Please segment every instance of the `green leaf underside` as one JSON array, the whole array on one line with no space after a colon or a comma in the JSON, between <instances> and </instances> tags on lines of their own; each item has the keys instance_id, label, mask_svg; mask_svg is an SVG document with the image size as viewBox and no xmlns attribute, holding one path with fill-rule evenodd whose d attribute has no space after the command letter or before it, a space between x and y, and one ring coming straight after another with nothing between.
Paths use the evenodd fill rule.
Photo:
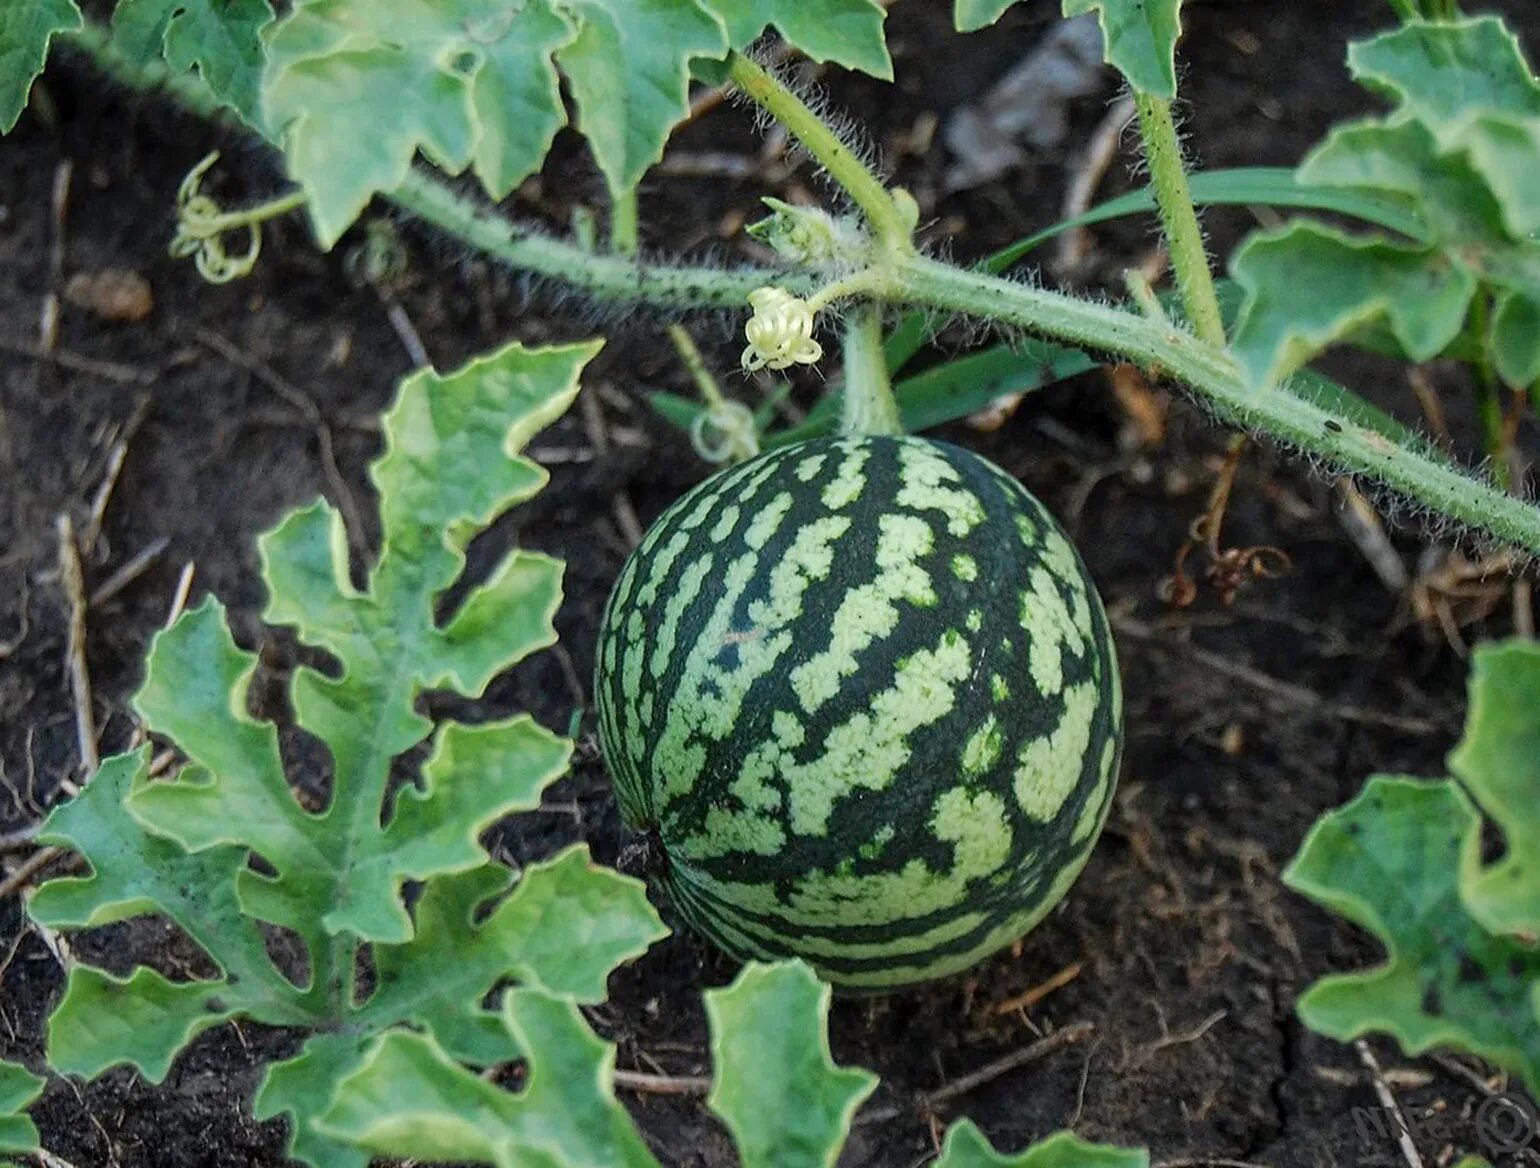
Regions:
<instances>
[{"instance_id":1,"label":"green leaf underside","mask_svg":"<svg viewBox=\"0 0 1540 1168\"><path fill-rule=\"evenodd\" d=\"M429 1037L403 1032L387 1035L372 1046L319 1125L331 1136L381 1155L439 1162L468 1161L518 1168L656 1168L657 1164L612 1091L615 1048L595 1035L570 999L523 987L507 993L502 1018L506 1045L525 1061L525 1083L518 1093L507 1092L463 1068Z\"/></svg>"},{"instance_id":2,"label":"green leaf underside","mask_svg":"<svg viewBox=\"0 0 1540 1168\"><path fill-rule=\"evenodd\" d=\"M455 1056L479 1066L514 1058L505 1027L484 999L508 978L587 1002L601 1000L608 972L666 933L638 882L592 865L581 846L527 868L520 879L488 859L477 838L496 818L538 805L542 790L565 770L570 745L523 717L476 725L447 724L434 736L417 781L385 799L393 760L433 731L414 706L429 688L478 694L493 675L555 638L550 622L559 598L560 565L513 550L442 624L434 618L438 597L461 573L465 546L478 530L544 484L545 473L517 453L532 435L568 408L593 345L530 350L515 344L446 376L425 370L408 379L384 420L385 452L370 469L382 501L382 550L362 592L351 581L341 520L324 504L297 510L261 541L270 622L291 625L337 663L332 675L301 667L293 680L295 718L328 748L333 765L330 801L322 812L306 810L289 788L273 727L246 714L246 691L257 660L234 644L217 602L206 600L156 637L135 706L149 728L177 743L188 764L168 779L148 776L149 748L108 759L81 795L51 814L43 838L81 853L90 875L47 881L31 901L35 917L57 927L85 927L156 912L172 921L213 960L218 973L206 981L175 981L142 966L123 979L77 964L49 1025L50 1059L61 1070L88 1075L125 1062L157 1082L195 1034L232 1016L319 1032L296 1057L271 1068L255 1100L259 1116L291 1115L291 1154L316 1166L358 1168L368 1159L311 1126L372 1038L409 1022ZM273 962L259 920L287 932L305 951L310 980L294 985ZM359 940L372 942L373 989L363 1001L352 987L353 953ZM400 898L406 880L422 882L410 917Z\"/></svg>"},{"instance_id":3,"label":"green leaf underside","mask_svg":"<svg viewBox=\"0 0 1540 1168\"><path fill-rule=\"evenodd\" d=\"M31 1120L24 1114L26 1109L42 1092L45 1080L12 1063L0 1061L0 1154L14 1154L25 1155L37 1151L38 1132Z\"/></svg>"},{"instance_id":4,"label":"green leaf underside","mask_svg":"<svg viewBox=\"0 0 1540 1168\"><path fill-rule=\"evenodd\" d=\"M1344 1041L1374 1030L1394 1035L1410 1055L1440 1044L1452 1044L1516 1071L1533 1090L1540 1087L1540 950L1487 930L1473 918L1461 898L1462 875L1480 861L1480 818L1457 784L1376 775L1353 802L1317 821L1284 878L1291 887L1374 934L1387 948L1387 962L1364 972L1329 976L1314 984L1298 1001L1299 1016L1314 1030Z\"/></svg>"},{"instance_id":5,"label":"green leaf underside","mask_svg":"<svg viewBox=\"0 0 1540 1168\"><path fill-rule=\"evenodd\" d=\"M260 88L265 59L261 33L275 19L268 0L119 0L112 17L114 42L133 60L147 63L163 55L171 68L180 72L195 69L214 95L254 127L260 127Z\"/></svg>"},{"instance_id":6,"label":"green leaf underside","mask_svg":"<svg viewBox=\"0 0 1540 1168\"><path fill-rule=\"evenodd\" d=\"M1106 58L1139 92L1170 99L1176 95L1175 48L1181 29L1180 16L1181 0L1062 0L1062 12L1066 18L1096 11L1103 34ZM955 0L954 16L956 27L963 32L974 31L995 23L1017 0Z\"/></svg>"},{"instance_id":7,"label":"green leaf underside","mask_svg":"<svg viewBox=\"0 0 1540 1168\"><path fill-rule=\"evenodd\" d=\"M706 6L723 20L732 48L745 49L771 26L788 42L817 62L831 62L891 81L893 65L885 41L883 25L887 11L873 0L703 0Z\"/></svg>"},{"instance_id":8,"label":"green leaf underside","mask_svg":"<svg viewBox=\"0 0 1540 1168\"><path fill-rule=\"evenodd\" d=\"M401 184L417 151L449 174L472 169L492 197L501 198L540 167L557 131L566 123L556 66L565 73L578 110L578 122L613 193L629 192L658 156L673 125L687 113L689 61L697 57L721 57L728 47L722 23L695 0L533 0L512 6L492 0L308 0L271 31L264 93L267 122L282 133L289 170L311 197L311 214L323 246L332 246L373 195ZM375 114L381 108L394 111L386 125ZM355 131L364 122L375 128L365 136Z\"/></svg>"},{"instance_id":9,"label":"green leaf underside","mask_svg":"<svg viewBox=\"0 0 1540 1168\"><path fill-rule=\"evenodd\" d=\"M878 1077L867 1070L837 1067L828 1046L827 1021L831 992L803 963L748 964L729 987L705 992L715 1070L708 1105L728 1126L744 1168L832 1168L858 1106L876 1087Z\"/></svg>"},{"instance_id":10,"label":"green leaf underside","mask_svg":"<svg viewBox=\"0 0 1540 1168\"><path fill-rule=\"evenodd\" d=\"M1416 22L1349 47L1348 64L1356 79L1387 94L1409 115L1450 138L1488 113L1540 118L1540 85L1515 36L1500 17L1486 16L1449 22Z\"/></svg>"},{"instance_id":11,"label":"green leaf underside","mask_svg":"<svg viewBox=\"0 0 1540 1168\"><path fill-rule=\"evenodd\" d=\"M1369 324L1387 323L1398 342L1414 360L1427 360L1441 352L1461 333L1477 281L1468 269L1451 263L1438 250L1354 237L1316 223L1298 222L1248 240L1232 259L1232 273L1248 295L1233 340L1234 351L1250 381L1259 388L1276 383L1326 346Z\"/></svg>"},{"instance_id":12,"label":"green leaf underside","mask_svg":"<svg viewBox=\"0 0 1540 1168\"><path fill-rule=\"evenodd\" d=\"M1236 168L1196 173L1190 176L1192 195L1196 206L1263 206L1320 210L1345 215L1378 225L1414 241L1427 242L1427 228L1417 217L1394 201L1371 193L1304 184L1292 170L1281 168ZM1139 214L1155 212L1157 208L1153 191L1145 188L1111 199L1080 215L1063 220L987 256L980 266L992 273L998 274L1065 232ZM890 372L896 375L925 343L928 325L926 313L914 312L905 316L886 341Z\"/></svg>"},{"instance_id":13,"label":"green leaf underside","mask_svg":"<svg viewBox=\"0 0 1540 1168\"><path fill-rule=\"evenodd\" d=\"M26 0L0 6L0 133L7 133L15 126L26 103L33 81L43 68L52 38L57 34L71 32L82 27L82 16L74 0Z\"/></svg>"},{"instance_id":14,"label":"green leaf underside","mask_svg":"<svg viewBox=\"0 0 1540 1168\"><path fill-rule=\"evenodd\" d=\"M947 1134L940 1157L934 1161L933 1168L1147 1168L1149 1161L1148 1152L1085 1142L1069 1132L1059 1132L1014 1155L998 1153L970 1119L962 1119L953 1124Z\"/></svg>"},{"instance_id":15,"label":"green leaf underside","mask_svg":"<svg viewBox=\"0 0 1540 1168\"><path fill-rule=\"evenodd\" d=\"M1496 17L1437 23L1414 22L1350 48L1350 63L1357 79L1390 98L1397 108L1389 120L1366 119L1337 128L1299 168L1300 181L1391 200L1426 226L1424 259L1429 276L1444 268L1465 272L1456 282L1482 285L1495 302L1490 334L1472 340L1489 348L1500 378L1518 388L1527 388L1540 374L1540 165L1540 89L1514 35ZM1238 353L1254 378L1286 368L1365 324L1385 323L1387 314L1364 283L1383 268L1372 241L1354 241L1352 265L1365 270L1349 280L1352 296L1335 289L1330 304L1290 322L1302 283L1286 261L1253 271L1247 319L1273 321L1237 338ZM1399 261L1394 283L1412 296L1400 325L1389 319L1400 349L1413 360L1426 359L1428 346L1445 337L1456 299L1452 284L1418 293L1404 283L1410 267ZM1322 327L1321 313L1334 309L1341 327ZM1427 327L1418 344L1407 344L1406 330ZM1308 236L1296 246L1319 252L1320 244ZM1236 254L1237 266L1251 253L1249 244Z\"/></svg>"},{"instance_id":16,"label":"green leaf underside","mask_svg":"<svg viewBox=\"0 0 1540 1168\"><path fill-rule=\"evenodd\" d=\"M1516 640L1478 649L1471 674L1469 707L1464 737L1449 759L1451 772L1461 780L1483 810L1502 830L1505 852L1501 859L1488 867L1475 866L1465 873L1465 898L1475 916L1491 931L1540 935L1540 644Z\"/></svg>"},{"instance_id":17,"label":"green leaf underside","mask_svg":"<svg viewBox=\"0 0 1540 1168\"><path fill-rule=\"evenodd\" d=\"M289 172L309 193L312 218L323 246L331 247L376 192L394 189L404 179L417 150L450 174L471 167L493 198L500 198L539 167L557 131L565 124L553 54L573 42L579 30L547 0L511 6L486 0L453 0L441 5L422 0L309 0L269 31L264 104L266 122L282 135Z\"/></svg>"}]
</instances>

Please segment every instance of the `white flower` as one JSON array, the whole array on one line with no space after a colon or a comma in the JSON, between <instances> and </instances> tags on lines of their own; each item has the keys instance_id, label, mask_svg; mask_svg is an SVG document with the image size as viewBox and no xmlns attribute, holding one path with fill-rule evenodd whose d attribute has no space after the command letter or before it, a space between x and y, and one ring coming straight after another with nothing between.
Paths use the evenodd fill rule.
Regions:
<instances>
[{"instance_id":1,"label":"white flower","mask_svg":"<svg viewBox=\"0 0 1540 1168\"><path fill-rule=\"evenodd\" d=\"M749 294L749 302L755 311L744 328L748 342L741 359L744 368L752 371L767 367L776 370L783 370L795 364L816 364L823 356L823 347L813 336L815 312L807 302L775 287L762 287Z\"/></svg>"}]
</instances>

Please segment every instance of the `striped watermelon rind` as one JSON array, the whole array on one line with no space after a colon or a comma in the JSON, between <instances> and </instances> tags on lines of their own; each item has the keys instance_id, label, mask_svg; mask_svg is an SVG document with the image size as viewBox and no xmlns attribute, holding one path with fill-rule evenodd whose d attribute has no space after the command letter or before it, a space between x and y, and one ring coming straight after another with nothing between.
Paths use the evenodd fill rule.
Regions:
<instances>
[{"instance_id":1,"label":"striped watermelon rind","mask_svg":"<svg viewBox=\"0 0 1540 1168\"><path fill-rule=\"evenodd\" d=\"M655 834L666 857L662 881L687 921L725 950L745 960L802 957L834 985L851 990L887 990L957 972L1027 932L1060 900L1085 862L1109 810L1121 752L1121 692L1111 633L1092 582L1065 534L1030 493L986 460L955 446L912 437L819 438L777 450L706 480L662 515L627 562L605 609L596 679L602 744L627 823Z\"/></svg>"}]
</instances>

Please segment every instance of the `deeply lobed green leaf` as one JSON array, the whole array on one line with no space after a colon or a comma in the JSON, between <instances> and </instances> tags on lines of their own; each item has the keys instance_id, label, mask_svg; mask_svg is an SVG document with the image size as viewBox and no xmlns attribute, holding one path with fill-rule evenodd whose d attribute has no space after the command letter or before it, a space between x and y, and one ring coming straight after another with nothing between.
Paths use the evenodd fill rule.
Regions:
<instances>
[{"instance_id":1,"label":"deeply lobed green leaf","mask_svg":"<svg viewBox=\"0 0 1540 1168\"><path fill-rule=\"evenodd\" d=\"M1134 88L1145 94L1170 99L1176 96L1175 48L1181 32L1181 0L1062 0L1062 12L1066 18L1096 11L1104 39L1106 61L1119 70ZM955 0L954 21L959 31L973 31L993 24L1019 0Z\"/></svg>"},{"instance_id":2,"label":"deeply lobed green leaf","mask_svg":"<svg viewBox=\"0 0 1540 1168\"><path fill-rule=\"evenodd\" d=\"M385 451L370 470L381 497L381 555L356 588L339 515L322 503L296 511L260 541L272 622L290 624L332 660L325 672L302 666L292 679L294 716L331 752L331 791L323 809L305 807L289 787L274 727L247 714L247 694L258 661L235 644L216 601L204 601L155 638L135 707L151 730L176 742L187 763L169 778L150 776L150 747L107 760L82 794L50 815L42 838L81 853L90 873L47 881L34 896L32 914L55 927L89 927L143 914L161 914L202 950L214 967L212 976L179 981L142 966L123 978L77 964L49 1024L50 1058L59 1069L88 1076L124 1062L158 1082L188 1041L235 1016L313 1033L297 1056L271 1067L255 1099L257 1115L291 1117L291 1154L316 1166L360 1168L368 1157L312 1125L374 1038L408 1024L458 1058L482 1067L515 1056L490 996L510 979L580 1001L600 1000L608 973L665 933L640 883L593 865L577 847L515 875L490 860L477 838L495 819L538 804L542 790L565 770L570 746L525 717L438 729L415 783L391 784L392 761L434 731L416 707L424 691L448 686L475 696L495 674L555 639L551 622L560 594L560 564L515 550L443 622L436 616L442 594L461 575L468 540L499 513L540 489L547 476L518 453L531 436L568 407L593 344L533 350L513 345L445 377L427 370L408 379L384 421ZM359 947L367 942L370 976L357 980ZM421 884L411 912L403 899L407 881Z\"/></svg>"},{"instance_id":3,"label":"deeply lobed green leaf","mask_svg":"<svg viewBox=\"0 0 1540 1168\"><path fill-rule=\"evenodd\" d=\"M773 27L785 40L816 61L829 61L891 81L892 63L882 31L887 9L873 0L704 0L705 6L723 19L731 46L742 49L758 38L768 27Z\"/></svg>"},{"instance_id":4,"label":"deeply lobed green leaf","mask_svg":"<svg viewBox=\"0 0 1540 1168\"><path fill-rule=\"evenodd\" d=\"M36 1128L24 1111L41 1093L45 1081L13 1063L0 1061L0 1155L11 1154L24 1155L35 1153L38 1148L38 1133Z\"/></svg>"},{"instance_id":5,"label":"deeply lobed green leaf","mask_svg":"<svg viewBox=\"0 0 1540 1168\"><path fill-rule=\"evenodd\" d=\"M1283 878L1290 886L1375 935L1387 949L1386 963L1367 971L1329 976L1314 984L1298 1001L1299 1016L1313 1029L1344 1041L1374 1030L1392 1034L1411 1055L1441 1044L1452 1044L1514 1070L1533 1089L1540 1089L1540 950L1518 938L1490 931L1472 915L1462 898L1462 883L1480 859L1481 823L1474 806L1457 784L1376 775L1354 801L1319 820Z\"/></svg>"},{"instance_id":6,"label":"deeply lobed green leaf","mask_svg":"<svg viewBox=\"0 0 1540 1168\"><path fill-rule=\"evenodd\" d=\"M1149 1160L1148 1152L1086 1142L1068 1132L1057 1133L1014 1155L998 1153L971 1120L963 1119L953 1124L947 1134L940 1157L934 1162L934 1168L1147 1168Z\"/></svg>"},{"instance_id":7,"label":"deeply lobed green leaf","mask_svg":"<svg viewBox=\"0 0 1540 1168\"><path fill-rule=\"evenodd\" d=\"M1364 326L1385 322L1401 346L1416 360L1427 360L1444 350L1462 330L1477 281L1468 269L1450 263L1438 249L1356 237L1316 223L1300 222L1250 238L1232 259L1232 273L1247 295L1232 347L1251 381L1259 387L1273 385L1326 346Z\"/></svg>"},{"instance_id":8,"label":"deeply lobed green leaf","mask_svg":"<svg viewBox=\"0 0 1540 1168\"><path fill-rule=\"evenodd\" d=\"M505 1059L521 1058L524 1084L516 1093L502 1089L466 1069L439 1036L394 1031L374 1041L317 1126L326 1136L376 1155L424 1160L486 1163L505 1168L657 1168L612 1091L615 1049L595 1036L571 1003L542 989L522 988L507 994L495 1044ZM747 966L731 986L705 994L716 1070L709 1102L735 1138L743 1168L827 1168L835 1162L857 1107L876 1085L876 1075L834 1065L826 1041L830 991L801 963ZM938 1168L1146 1168L1147 1154L1083 1142L1062 1132L1012 1157L997 1153L972 1124L964 1119L948 1135Z\"/></svg>"},{"instance_id":9,"label":"deeply lobed green leaf","mask_svg":"<svg viewBox=\"0 0 1540 1168\"><path fill-rule=\"evenodd\" d=\"M148 62L163 56L173 70L184 72L195 69L216 98L254 127L260 128L259 90L265 61L261 33L275 19L269 0L119 0L113 14L113 33L116 46L136 62Z\"/></svg>"},{"instance_id":10,"label":"deeply lobed green leaf","mask_svg":"<svg viewBox=\"0 0 1540 1168\"><path fill-rule=\"evenodd\" d=\"M804 964L800 962L774 965L748 964L730 986L705 993L715 1071L708 1103L731 1131L743 1168L832 1168L857 1108L876 1086L878 1078L866 1070L836 1067L829 1050L826 1016L832 991Z\"/></svg>"},{"instance_id":11,"label":"deeply lobed green leaf","mask_svg":"<svg viewBox=\"0 0 1540 1168\"><path fill-rule=\"evenodd\" d=\"M438 1161L472 1161L512 1168L658 1168L656 1162L613 1094L614 1047L594 1034L571 1000L536 989L516 989L507 994L502 1020L512 1049L520 1051L525 1065L524 1087L516 1094L497 1088L461 1066L429 1037L397 1031L379 1040L340 1090L337 1102L320 1121L328 1135L380 1155Z\"/></svg>"},{"instance_id":12,"label":"deeply lobed green leaf","mask_svg":"<svg viewBox=\"0 0 1540 1168\"><path fill-rule=\"evenodd\" d=\"M75 0L27 0L22 3L7 3L0 7L0 134L7 133L15 126L26 103L33 82L44 66L52 37L82 27L82 17Z\"/></svg>"},{"instance_id":13,"label":"deeply lobed green leaf","mask_svg":"<svg viewBox=\"0 0 1540 1168\"><path fill-rule=\"evenodd\" d=\"M262 93L266 122L281 136L290 174L304 187L320 242L331 247L375 194L400 186L417 154L451 174L472 170L489 194L500 199L539 168L567 117L560 86L563 75L576 107L577 122L614 197L626 198L660 155L671 130L687 113L691 63L722 60L729 48L744 48L771 26L812 57L891 77L891 63L883 36L884 9L873 0L776 0L768 4L731 0L527 0L514 6L494 0L303 0L265 37L269 59Z\"/></svg>"},{"instance_id":14,"label":"deeply lobed green leaf","mask_svg":"<svg viewBox=\"0 0 1540 1168\"><path fill-rule=\"evenodd\" d=\"M1428 250L1389 257L1390 242L1353 238L1304 223L1251 241L1236 254L1233 271L1250 293L1234 349L1258 386L1283 375L1329 343L1353 338L1366 325L1389 324L1404 354L1418 361L1443 352L1467 332L1465 316L1477 288L1495 304L1487 332L1473 341L1490 352L1500 377L1523 389L1540 376L1540 139L1540 87L1513 34L1496 17L1436 23L1415 22L1351 47L1350 62L1356 78L1395 102L1395 116L1388 120L1367 119L1339 127L1299 168L1300 181L1393 199L1428 227ZM1335 266L1340 278L1327 278L1321 261Z\"/></svg>"},{"instance_id":15,"label":"deeply lobed green leaf","mask_svg":"<svg viewBox=\"0 0 1540 1168\"><path fill-rule=\"evenodd\" d=\"M1470 680L1470 698L1464 738L1449 758L1450 768L1502 833L1505 851L1500 861L1481 867L1478 854L1468 857L1474 864L1463 873L1465 898L1475 916L1491 931L1540 937L1540 643L1516 639L1501 645L1484 646L1476 652Z\"/></svg>"}]
</instances>

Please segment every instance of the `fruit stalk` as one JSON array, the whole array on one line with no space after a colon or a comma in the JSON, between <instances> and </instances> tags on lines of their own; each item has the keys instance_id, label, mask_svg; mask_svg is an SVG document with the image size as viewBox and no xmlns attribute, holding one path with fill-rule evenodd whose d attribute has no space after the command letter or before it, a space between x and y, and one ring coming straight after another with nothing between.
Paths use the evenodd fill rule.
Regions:
<instances>
[{"instance_id":1,"label":"fruit stalk","mask_svg":"<svg viewBox=\"0 0 1540 1168\"><path fill-rule=\"evenodd\" d=\"M863 304L851 311L845 325L844 342L844 382L841 429L845 435L892 435L904 433L899 412L893 393L883 345L880 308L871 304Z\"/></svg>"}]
</instances>

